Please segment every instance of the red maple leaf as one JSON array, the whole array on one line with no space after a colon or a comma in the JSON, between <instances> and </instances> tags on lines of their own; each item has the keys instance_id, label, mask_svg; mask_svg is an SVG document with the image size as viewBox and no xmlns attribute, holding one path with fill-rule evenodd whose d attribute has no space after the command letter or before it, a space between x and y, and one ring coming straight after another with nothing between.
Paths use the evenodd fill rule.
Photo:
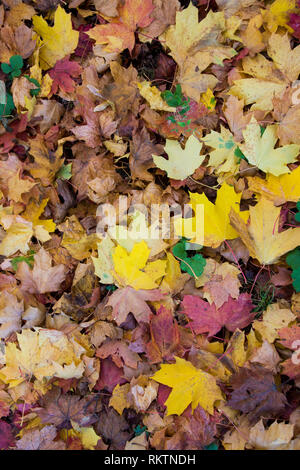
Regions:
<instances>
[{"instance_id":1,"label":"red maple leaf","mask_svg":"<svg viewBox=\"0 0 300 470\"><path fill-rule=\"evenodd\" d=\"M13 435L11 426L7 423L4 421L0 421L0 450L4 450L9 449L9 448L14 446L15 440Z\"/></svg>"},{"instance_id":2,"label":"red maple leaf","mask_svg":"<svg viewBox=\"0 0 300 470\"><path fill-rule=\"evenodd\" d=\"M126 383L126 379L122 376L124 376L123 368L117 367L110 357L103 360L101 360L101 364L100 373L98 380L95 386L95 391L99 391L105 388L111 393L117 384L121 385Z\"/></svg>"},{"instance_id":3,"label":"red maple leaf","mask_svg":"<svg viewBox=\"0 0 300 470\"><path fill-rule=\"evenodd\" d=\"M150 362L155 363L162 362L163 359L168 361L173 359L175 352L178 356L180 348L179 343L180 339L178 325L171 311L161 306L156 315L153 315L150 321L151 341L147 344L146 349Z\"/></svg>"},{"instance_id":4,"label":"red maple leaf","mask_svg":"<svg viewBox=\"0 0 300 470\"><path fill-rule=\"evenodd\" d=\"M28 136L25 132L27 125L27 114L23 114L23 115L8 125L12 130L6 132L0 136L0 152L3 154L7 153L14 148L14 152L19 154L14 147L16 147L17 140L20 139L26 141L28 140ZM22 146L17 146L20 147Z\"/></svg>"},{"instance_id":5,"label":"red maple leaf","mask_svg":"<svg viewBox=\"0 0 300 470\"><path fill-rule=\"evenodd\" d=\"M50 76L53 80L50 96L57 93L59 88L66 93L70 93L74 92L75 88L75 83L72 77L75 78L80 76L82 70L80 65L76 62L69 60L69 56L68 56L61 60L58 60L53 68L48 72Z\"/></svg>"},{"instance_id":6,"label":"red maple leaf","mask_svg":"<svg viewBox=\"0 0 300 470\"><path fill-rule=\"evenodd\" d=\"M290 15L289 27L290 26L293 30L292 35L297 38L300 39L300 15L294 13Z\"/></svg>"},{"instance_id":7,"label":"red maple leaf","mask_svg":"<svg viewBox=\"0 0 300 470\"><path fill-rule=\"evenodd\" d=\"M215 335L224 325L229 331L234 331L238 328L240 329L245 327L255 318L255 312L250 313L253 307L251 300L251 296L246 293L242 293L236 301L230 297L228 301L223 304L218 310L213 302L210 306L210 304L197 296L189 295L185 296L182 303L185 314L192 320L188 325L196 334L205 333L209 333L209 336Z\"/></svg>"}]
</instances>

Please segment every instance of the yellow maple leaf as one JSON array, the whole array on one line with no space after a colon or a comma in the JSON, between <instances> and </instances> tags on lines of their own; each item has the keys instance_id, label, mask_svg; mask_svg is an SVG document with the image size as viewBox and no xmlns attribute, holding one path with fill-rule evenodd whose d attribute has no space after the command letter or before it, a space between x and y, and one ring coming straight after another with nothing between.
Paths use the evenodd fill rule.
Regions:
<instances>
[{"instance_id":1,"label":"yellow maple leaf","mask_svg":"<svg viewBox=\"0 0 300 470\"><path fill-rule=\"evenodd\" d=\"M198 204L203 206L203 224L195 217L188 219L176 219L174 225L176 233L191 239L191 243L197 243L197 230L201 229L196 224L204 225L204 236L203 245L217 248L224 240L237 238L239 235L235 229L230 224L229 215L231 208L238 208L242 194L236 194L234 188L224 183L218 191L215 205L208 199L205 194L190 193L190 202L189 204L196 213ZM243 221L247 221L249 215L248 211L238 212ZM186 221L190 221L189 225Z\"/></svg>"},{"instance_id":2,"label":"yellow maple leaf","mask_svg":"<svg viewBox=\"0 0 300 470\"><path fill-rule=\"evenodd\" d=\"M209 166L216 167L216 174L224 173L228 173L233 174L237 172L239 167L238 160L234 152L237 150L237 144L234 142L232 133L221 125L221 132L212 131L203 138L201 140L208 146L215 149L208 153L210 157L209 162Z\"/></svg>"},{"instance_id":3,"label":"yellow maple leaf","mask_svg":"<svg viewBox=\"0 0 300 470\"><path fill-rule=\"evenodd\" d=\"M151 82L146 81L142 81L144 82L137 83L141 96L146 99L150 105L151 109L152 109L160 111L164 111L175 112L176 108L167 105L166 103L161 96L161 91L155 86L151 86Z\"/></svg>"},{"instance_id":4,"label":"yellow maple leaf","mask_svg":"<svg viewBox=\"0 0 300 470\"><path fill-rule=\"evenodd\" d=\"M245 46L249 51L251 55L261 52L265 48L264 37L260 29L263 23L263 19L261 14L257 14L252 18L250 19L246 29L241 33L241 37L242 41Z\"/></svg>"},{"instance_id":5,"label":"yellow maple leaf","mask_svg":"<svg viewBox=\"0 0 300 470\"><path fill-rule=\"evenodd\" d=\"M300 72L300 45L291 50L290 40L287 33L283 36L279 34L273 33L269 39L267 48L268 54L272 59L277 68L278 68L291 83L297 80Z\"/></svg>"},{"instance_id":6,"label":"yellow maple leaf","mask_svg":"<svg viewBox=\"0 0 300 470\"><path fill-rule=\"evenodd\" d=\"M8 180L7 182L8 190L8 198L11 199L16 202L21 202L22 200L22 195L30 191L37 183L29 180L30 179L22 179L20 175L21 171L19 170L11 176Z\"/></svg>"},{"instance_id":7,"label":"yellow maple leaf","mask_svg":"<svg viewBox=\"0 0 300 470\"><path fill-rule=\"evenodd\" d=\"M290 323L296 319L296 317L289 308L280 308L280 304L276 303L274 304L270 304L267 309L263 314L262 320L255 320L253 323L253 328L260 333L263 339L265 339L270 343L274 342L276 338L279 338L278 331L282 328L287 327Z\"/></svg>"},{"instance_id":8,"label":"yellow maple leaf","mask_svg":"<svg viewBox=\"0 0 300 470\"><path fill-rule=\"evenodd\" d=\"M33 64L30 68L30 77L38 81L41 85L41 89L39 93L39 97L47 97L50 93L53 81L53 80L48 73L43 76L42 74L42 70L39 65L40 61L39 56L40 58L40 53L43 43L41 39L37 37L36 41L37 45L32 57Z\"/></svg>"},{"instance_id":9,"label":"yellow maple leaf","mask_svg":"<svg viewBox=\"0 0 300 470\"><path fill-rule=\"evenodd\" d=\"M75 215L73 215L66 219L63 223L58 226L58 229L63 232L63 237L62 241L61 246L66 248L73 258L80 260L80 261L90 256L90 250L96 250L99 239L96 233L94 233L87 235L86 232L80 223Z\"/></svg>"},{"instance_id":10,"label":"yellow maple leaf","mask_svg":"<svg viewBox=\"0 0 300 470\"><path fill-rule=\"evenodd\" d=\"M261 10L263 17L264 23L266 23L268 30L272 32L276 32L279 26L284 27L290 31L293 30L288 26L289 18L289 14L295 7L295 0L276 0L271 4L270 4L266 10Z\"/></svg>"},{"instance_id":11,"label":"yellow maple leaf","mask_svg":"<svg viewBox=\"0 0 300 470\"><path fill-rule=\"evenodd\" d=\"M186 408L191 404L193 410L199 405L211 415L214 411L214 403L218 400L222 400L222 394L220 389L216 383L215 377L193 366L190 362L175 356L176 364L162 364L161 369L154 374L152 378L156 381L173 388L165 404L167 407L167 416L173 414L181 415Z\"/></svg>"},{"instance_id":12,"label":"yellow maple leaf","mask_svg":"<svg viewBox=\"0 0 300 470\"><path fill-rule=\"evenodd\" d=\"M97 435L93 428L93 427L80 427L76 430L78 430L82 444L83 444L84 449L89 450L94 450L94 448L97 444L101 437Z\"/></svg>"},{"instance_id":13,"label":"yellow maple leaf","mask_svg":"<svg viewBox=\"0 0 300 470\"><path fill-rule=\"evenodd\" d=\"M256 337L253 329L252 328L247 336L242 330L237 329L233 334L228 343L225 354L231 359L234 367L236 369L243 366L257 348L261 346L261 344Z\"/></svg>"},{"instance_id":14,"label":"yellow maple leaf","mask_svg":"<svg viewBox=\"0 0 300 470\"><path fill-rule=\"evenodd\" d=\"M0 223L3 227L6 233L2 239L0 245L0 255L6 256L10 256L20 250L24 255L29 249L29 243L33 234L32 223L19 216L13 215L12 212L12 207L4 207L0 206Z\"/></svg>"},{"instance_id":15,"label":"yellow maple leaf","mask_svg":"<svg viewBox=\"0 0 300 470\"><path fill-rule=\"evenodd\" d=\"M235 55L236 51L232 48L222 44L220 41L222 33L226 27L224 12L213 12L210 10L204 19L198 24L198 9L191 3L186 9L176 12L176 24L170 26L164 34L166 45L170 50L170 54L179 66L178 80L182 87L183 92L193 99L199 101L202 93L206 92L208 88L213 89L216 85L218 81L214 75L210 74L202 73L211 63L222 64L224 59L228 59Z\"/></svg>"},{"instance_id":16,"label":"yellow maple leaf","mask_svg":"<svg viewBox=\"0 0 300 470\"><path fill-rule=\"evenodd\" d=\"M165 243L163 239L170 235L169 233L163 234L163 225L159 220L159 213L153 222L151 219L152 224L148 226L148 217L142 212L135 210L133 214L129 218L129 222L128 227L121 225L115 225L109 228L108 229L108 233L113 240L128 251L132 250L135 244L144 240L150 250L149 260L150 259L160 253L168 247L167 243Z\"/></svg>"},{"instance_id":17,"label":"yellow maple leaf","mask_svg":"<svg viewBox=\"0 0 300 470\"><path fill-rule=\"evenodd\" d=\"M182 149L178 141L167 139L166 144L164 148L169 158L168 160L160 156L152 155L155 165L159 168L166 171L170 179L183 180L194 173L194 172L202 163L206 156L200 154L203 144L195 137L192 135L187 139L184 150Z\"/></svg>"},{"instance_id":18,"label":"yellow maple leaf","mask_svg":"<svg viewBox=\"0 0 300 470\"><path fill-rule=\"evenodd\" d=\"M249 189L263 197L271 201L276 205L281 205L288 201L297 202L300 198L300 166L288 174L285 174L278 177L268 174L265 180L259 177L251 177L247 178Z\"/></svg>"},{"instance_id":19,"label":"yellow maple leaf","mask_svg":"<svg viewBox=\"0 0 300 470\"><path fill-rule=\"evenodd\" d=\"M209 11L205 18L199 24L198 19L198 9L191 3L186 9L176 12L176 24L169 27L165 34L166 46L170 48L172 56L179 66L180 66L192 55L197 51L197 46L201 41L203 44L202 51L211 53L211 62L217 63L228 57L227 53L235 55L235 52L229 52L230 48L220 47L219 38L220 33L226 28L224 12L215 12ZM207 87L202 91L204 92L211 87Z\"/></svg>"},{"instance_id":20,"label":"yellow maple leaf","mask_svg":"<svg viewBox=\"0 0 300 470\"><path fill-rule=\"evenodd\" d=\"M257 348L262 344L256 339L254 331L251 329L249 334L247 336L241 330L237 329L233 334L228 343L224 355L227 361L223 361L218 355L223 354L223 344L219 342L208 343L205 347L194 351L192 355L193 359L193 364L204 371L227 383L234 370L238 370L238 368L243 366Z\"/></svg>"},{"instance_id":21,"label":"yellow maple leaf","mask_svg":"<svg viewBox=\"0 0 300 470\"><path fill-rule=\"evenodd\" d=\"M52 219L48 219L44 220L40 218L48 202L48 199L43 199L40 204L39 204L32 200L27 204L26 209L22 216L26 220L32 222L34 234L40 242L45 242L51 239L50 232L55 232L56 225Z\"/></svg>"},{"instance_id":22,"label":"yellow maple leaf","mask_svg":"<svg viewBox=\"0 0 300 470\"><path fill-rule=\"evenodd\" d=\"M129 400L128 399L128 395L130 391L130 385L131 384L127 383L125 384L120 386L119 384L116 385L112 393L112 395L109 402L109 406L113 407L121 416L125 408L130 408L131 404Z\"/></svg>"},{"instance_id":23,"label":"yellow maple leaf","mask_svg":"<svg viewBox=\"0 0 300 470\"><path fill-rule=\"evenodd\" d=\"M287 145L275 149L274 147L278 139L276 131L277 129L276 125L267 126L262 136L261 133L261 129L258 123L253 116L243 133L245 143L240 145L241 150L247 159L249 163L255 166L266 173L270 173L276 176L291 172L290 171L286 164L294 162L299 154L300 149L300 145L294 144Z\"/></svg>"},{"instance_id":24,"label":"yellow maple leaf","mask_svg":"<svg viewBox=\"0 0 300 470\"><path fill-rule=\"evenodd\" d=\"M10 256L20 250L24 255L30 249L28 244L30 240L33 235L31 224L25 224L20 222L16 222L11 225L6 232L5 236L1 242L0 247L0 254L4 256Z\"/></svg>"},{"instance_id":25,"label":"yellow maple leaf","mask_svg":"<svg viewBox=\"0 0 300 470\"><path fill-rule=\"evenodd\" d=\"M158 283L165 273L166 265L166 260L158 260L151 262L147 262L149 257L150 251L146 243L143 241L139 243L136 243L130 253L130 254L122 247L119 244L115 249L112 256L114 265L114 269L113 274L117 281L122 285L128 285L137 290L142 289L154 289L158 287Z\"/></svg>"},{"instance_id":26,"label":"yellow maple leaf","mask_svg":"<svg viewBox=\"0 0 300 470\"><path fill-rule=\"evenodd\" d=\"M51 28L42 17L36 16L32 17L33 25L33 29L42 37L43 41L40 53L40 64L42 69L46 70L54 66L57 61L62 59L68 55L74 52L77 46L79 38L79 32L72 29L71 14L67 14L63 8L59 5L54 14L54 24Z\"/></svg>"},{"instance_id":27,"label":"yellow maple leaf","mask_svg":"<svg viewBox=\"0 0 300 470\"><path fill-rule=\"evenodd\" d=\"M230 88L230 94L244 99L246 104L253 104L252 109L257 109L265 111L272 110L274 106L273 100L274 96L280 96L285 90L288 85L292 83L298 78L300 71L299 61L300 57L300 45L291 50L290 40L287 34L283 35L274 33L269 37L267 49L268 54L272 61L268 60L261 54L257 54L253 57L245 57L242 61L242 71L246 74L254 78L242 78L234 81L234 85Z\"/></svg>"},{"instance_id":28,"label":"yellow maple leaf","mask_svg":"<svg viewBox=\"0 0 300 470\"><path fill-rule=\"evenodd\" d=\"M169 251L166 256L167 256L166 274L164 277L160 286L160 290L163 292L173 293L174 294L180 291L189 278L190 277L188 273L182 273L180 268L180 264L178 260L172 255Z\"/></svg>"},{"instance_id":29,"label":"yellow maple leaf","mask_svg":"<svg viewBox=\"0 0 300 470\"><path fill-rule=\"evenodd\" d=\"M63 150L63 145L61 141L58 141L58 146L56 151L54 153L47 148L45 140L43 136L38 134L35 138L30 140L30 148L29 153L34 159L34 163L29 163L28 166L29 171L34 178L40 179L43 185L46 186L50 185L54 180L57 173L63 164L64 162L64 158L62 158Z\"/></svg>"},{"instance_id":30,"label":"yellow maple leaf","mask_svg":"<svg viewBox=\"0 0 300 470\"><path fill-rule=\"evenodd\" d=\"M273 101L274 96L280 96L285 90L289 81L276 67L274 63L268 60L261 54L258 54L253 57L245 57L242 61L242 72L252 77L234 80L234 84L230 89L228 93L244 100L246 106L253 103L251 109L258 109L266 112L272 110L274 106Z\"/></svg>"},{"instance_id":31,"label":"yellow maple leaf","mask_svg":"<svg viewBox=\"0 0 300 470\"><path fill-rule=\"evenodd\" d=\"M6 345L5 352L5 365L1 370L0 375L0 379L11 387L15 387L24 381L29 380L33 377L40 381L54 377L61 377L67 379L75 377L80 379L84 370L84 365L80 359L81 349L78 354L75 348L74 340L69 338L61 331L36 328L36 332L29 329L24 330L17 336L19 348L15 343L10 342Z\"/></svg>"},{"instance_id":32,"label":"yellow maple leaf","mask_svg":"<svg viewBox=\"0 0 300 470\"><path fill-rule=\"evenodd\" d=\"M235 229L248 249L251 256L259 260L260 263L265 265L275 263L281 256L299 246L300 232L300 227L296 228L291 228L279 233L279 222L280 208L274 206L272 202L262 197L255 207L250 207L250 223L248 227L238 214L233 209L230 214L230 220L231 224Z\"/></svg>"},{"instance_id":33,"label":"yellow maple leaf","mask_svg":"<svg viewBox=\"0 0 300 470\"><path fill-rule=\"evenodd\" d=\"M203 95L202 93L200 101L204 104L206 108L210 111L214 110L216 105L216 100L212 91L209 87Z\"/></svg>"},{"instance_id":34,"label":"yellow maple leaf","mask_svg":"<svg viewBox=\"0 0 300 470\"><path fill-rule=\"evenodd\" d=\"M73 420L71 420L72 429L62 429L59 434L61 439L65 441L71 438L76 438L76 437L80 439L85 450L94 450L94 448L97 444L101 437L97 435L93 428L94 427L81 427Z\"/></svg>"}]
</instances>

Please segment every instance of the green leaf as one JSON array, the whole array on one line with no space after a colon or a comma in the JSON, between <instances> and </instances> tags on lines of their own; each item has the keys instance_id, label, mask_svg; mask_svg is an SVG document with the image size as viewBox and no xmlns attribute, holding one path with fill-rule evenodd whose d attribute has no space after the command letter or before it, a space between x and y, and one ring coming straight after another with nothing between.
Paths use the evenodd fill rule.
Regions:
<instances>
[{"instance_id":1,"label":"green leaf","mask_svg":"<svg viewBox=\"0 0 300 470\"><path fill-rule=\"evenodd\" d=\"M181 99L173 95L172 92L168 91L166 91L162 93L162 98L166 101L168 105L172 107L176 107L180 106L181 103Z\"/></svg>"},{"instance_id":2,"label":"green leaf","mask_svg":"<svg viewBox=\"0 0 300 470\"><path fill-rule=\"evenodd\" d=\"M1 71L2 69L3 73L8 74L12 71L12 67L8 64L4 63L1 64Z\"/></svg>"},{"instance_id":3,"label":"green leaf","mask_svg":"<svg viewBox=\"0 0 300 470\"><path fill-rule=\"evenodd\" d=\"M187 257L186 247L185 243L186 243L184 238L183 238L173 247L172 251L174 256L182 259Z\"/></svg>"},{"instance_id":4,"label":"green leaf","mask_svg":"<svg viewBox=\"0 0 300 470\"><path fill-rule=\"evenodd\" d=\"M286 260L287 264L292 268L292 272L293 286L296 292L300 292L300 247L299 247L287 254Z\"/></svg>"},{"instance_id":5,"label":"green leaf","mask_svg":"<svg viewBox=\"0 0 300 470\"><path fill-rule=\"evenodd\" d=\"M297 248L289 253L286 258L286 261L287 263L293 270L296 269L300 268L300 247Z\"/></svg>"},{"instance_id":6,"label":"green leaf","mask_svg":"<svg viewBox=\"0 0 300 470\"><path fill-rule=\"evenodd\" d=\"M41 89L37 88L36 89L32 89L30 90L30 94L33 98L33 96L37 96L39 94L40 90Z\"/></svg>"},{"instance_id":7,"label":"green leaf","mask_svg":"<svg viewBox=\"0 0 300 470\"><path fill-rule=\"evenodd\" d=\"M161 97L166 101L168 105L173 107L177 107L183 104L183 97L181 87L181 85L177 85L174 93L173 93L169 90L167 90L161 93Z\"/></svg>"},{"instance_id":8,"label":"green leaf","mask_svg":"<svg viewBox=\"0 0 300 470\"><path fill-rule=\"evenodd\" d=\"M147 430L147 427L145 426L142 427L139 423L139 425L137 425L134 429L135 436L139 436L140 435Z\"/></svg>"},{"instance_id":9,"label":"green leaf","mask_svg":"<svg viewBox=\"0 0 300 470\"><path fill-rule=\"evenodd\" d=\"M21 69L23 66L23 58L19 55L15 55L10 58L10 63L12 67L14 70L19 69Z\"/></svg>"},{"instance_id":10,"label":"green leaf","mask_svg":"<svg viewBox=\"0 0 300 470\"><path fill-rule=\"evenodd\" d=\"M212 443L211 444L204 447L204 450L218 450L218 444L214 442Z\"/></svg>"},{"instance_id":11,"label":"green leaf","mask_svg":"<svg viewBox=\"0 0 300 470\"><path fill-rule=\"evenodd\" d=\"M28 255L24 256L20 256L16 257L11 260L11 264L14 270L17 271L18 266L20 262L26 262L30 268L32 268L34 264L34 256L35 252L32 250L30 250Z\"/></svg>"},{"instance_id":12,"label":"green leaf","mask_svg":"<svg viewBox=\"0 0 300 470\"><path fill-rule=\"evenodd\" d=\"M234 154L239 160L240 163L241 159L245 160L246 162L247 160L245 156L242 152L239 147L237 147L234 152Z\"/></svg>"},{"instance_id":13,"label":"green leaf","mask_svg":"<svg viewBox=\"0 0 300 470\"><path fill-rule=\"evenodd\" d=\"M70 164L64 165L62 166L56 175L56 177L65 180L69 180L72 176L72 171L71 173L72 167L72 163L68 163Z\"/></svg>"},{"instance_id":14,"label":"green leaf","mask_svg":"<svg viewBox=\"0 0 300 470\"><path fill-rule=\"evenodd\" d=\"M299 222L300 222L300 202L299 200L296 206L298 211L298 213L296 213L295 218L296 221Z\"/></svg>"},{"instance_id":15,"label":"green leaf","mask_svg":"<svg viewBox=\"0 0 300 470\"><path fill-rule=\"evenodd\" d=\"M21 75L21 71L20 69L16 69L11 72L11 76L12 78L17 77L19 77Z\"/></svg>"},{"instance_id":16,"label":"green leaf","mask_svg":"<svg viewBox=\"0 0 300 470\"><path fill-rule=\"evenodd\" d=\"M40 83L34 78L29 77L28 75L24 75L24 76L27 80L35 85L38 88L32 89L30 91L31 96L37 96L39 93L41 89Z\"/></svg>"},{"instance_id":17,"label":"green leaf","mask_svg":"<svg viewBox=\"0 0 300 470\"><path fill-rule=\"evenodd\" d=\"M183 272L187 272L190 275L194 277L199 277L203 272L204 268L206 264L206 261L201 254L197 254L193 256L189 257L187 252L187 248L188 249L192 248L193 250L201 248L198 244L195 248L195 244L191 244L183 238L180 242L175 245L172 250L174 256L180 260L180 267Z\"/></svg>"},{"instance_id":18,"label":"green leaf","mask_svg":"<svg viewBox=\"0 0 300 470\"><path fill-rule=\"evenodd\" d=\"M107 285L106 284L105 289L109 291L114 292L117 288L116 286L111 284L112 285Z\"/></svg>"},{"instance_id":19,"label":"green leaf","mask_svg":"<svg viewBox=\"0 0 300 470\"><path fill-rule=\"evenodd\" d=\"M183 259L180 263L181 270L188 273L190 276L197 277L201 276L203 272L204 268L206 264L206 261L201 254L197 254L192 257Z\"/></svg>"},{"instance_id":20,"label":"green leaf","mask_svg":"<svg viewBox=\"0 0 300 470\"><path fill-rule=\"evenodd\" d=\"M10 115L11 113L15 108L12 96L10 93L7 93L6 96L6 104L0 104L0 117Z\"/></svg>"},{"instance_id":21,"label":"green leaf","mask_svg":"<svg viewBox=\"0 0 300 470\"><path fill-rule=\"evenodd\" d=\"M293 286L296 292L300 292L300 268L294 270L292 274L293 284Z\"/></svg>"},{"instance_id":22,"label":"green leaf","mask_svg":"<svg viewBox=\"0 0 300 470\"><path fill-rule=\"evenodd\" d=\"M14 55L9 59L10 64L4 63L1 64L1 68L4 73L6 74L10 74L10 78L12 78L17 77L21 75L21 70L23 66L23 58L19 55Z\"/></svg>"}]
</instances>

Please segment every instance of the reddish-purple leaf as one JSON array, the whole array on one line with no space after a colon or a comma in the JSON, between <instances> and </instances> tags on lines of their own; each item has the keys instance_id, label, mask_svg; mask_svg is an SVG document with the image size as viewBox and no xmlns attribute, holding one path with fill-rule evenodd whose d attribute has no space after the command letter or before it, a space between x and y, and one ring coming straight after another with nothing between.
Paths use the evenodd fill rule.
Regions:
<instances>
[{"instance_id":1,"label":"reddish-purple leaf","mask_svg":"<svg viewBox=\"0 0 300 470\"><path fill-rule=\"evenodd\" d=\"M6 450L10 448L10 447L14 447L15 443L15 439L12 432L11 427L9 424L4 421L0 421L0 450Z\"/></svg>"},{"instance_id":2,"label":"reddish-purple leaf","mask_svg":"<svg viewBox=\"0 0 300 470\"><path fill-rule=\"evenodd\" d=\"M106 388L111 393L117 384L121 385L127 382L125 378L124 380L124 375L123 368L117 367L115 363L113 362L111 358L105 358L107 359L101 360L100 375L98 380L95 386L95 390L99 391Z\"/></svg>"},{"instance_id":3,"label":"reddish-purple leaf","mask_svg":"<svg viewBox=\"0 0 300 470\"><path fill-rule=\"evenodd\" d=\"M150 321L150 325L151 341L148 343L146 348L148 357L151 363L158 363L164 360L169 361L173 359L175 353L179 355L178 349L180 349L179 342L179 332L178 325L171 311L162 306L158 311L156 315L153 315Z\"/></svg>"},{"instance_id":4,"label":"reddish-purple leaf","mask_svg":"<svg viewBox=\"0 0 300 470\"><path fill-rule=\"evenodd\" d=\"M289 26L293 29L293 33L292 31L293 36L299 39L300 39L300 15L294 13L290 15L290 16Z\"/></svg>"},{"instance_id":5,"label":"reddish-purple leaf","mask_svg":"<svg viewBox=\"0 0 300 470\"><path fill-rule=\"evenodd\" d=\"M92 26L90 25L80 25L78 29L79 33L79 39L77 47L74 52L74 55L83 58L87 56L93 50L94 40L93 40L85 33L90 30Z\"/></svg>"},{"instance_id":6,"label":"reddish-purple leaf","mask_svg":"<svg viewBox=\"0 0 300 470\"><path fill-rule=\"evenodd\" d=\"M183 300L182 305L185 313L191 320L188 325L196 334L207 333L211 336L214 335L224 326L230 331L234 331L238 328L240 329L245 327L255 318L255 312L250 313L254 306L251 301L251 297L248 293L243 293L236 300L230 297L228 301L223 304L218 310L214 303L210 305L209 303L197 296L190 295L186 295Z\"/></svg>"},{"instance_id":7,"label":"reddish-purple leaf","mask_svg":"<svg viewBox=\"0 0 300 470\"><path fill-rule=\"evenodd\" d=\"M80 76L82 70L80 65L76 62L69 60L69 55L63 59L56 62L55 66L48 72L50 76L53 80L51 91L51 95L56 94L59 88L66 93L70 93L74 92L75 88L75 83L72 77L75 78Z\"/></svg>"}]
</instances>

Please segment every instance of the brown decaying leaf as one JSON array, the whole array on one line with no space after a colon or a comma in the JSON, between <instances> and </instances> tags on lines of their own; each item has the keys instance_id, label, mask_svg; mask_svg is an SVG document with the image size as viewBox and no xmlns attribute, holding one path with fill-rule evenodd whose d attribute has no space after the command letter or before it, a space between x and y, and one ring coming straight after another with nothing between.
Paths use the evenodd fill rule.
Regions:
<instances>
[{"instance_id":1,"label":"brown decaying leaf","mask_svg":"<svg viewBox=\"0 0 300 470\"><path fill-rule=\"evenodd\" d=\"M17 277L22 283L22 288L30 293L37 293L41 294L58 290L66 275L66 271L65 266L62 265L52 266L51 256L42 247L35 256L35 264L32 271L30 269L27 263L21 262L18 268Z\"/></svg>"},{"instance_id":2,"label":"brown decaying leaf","mask_svg":"<svg viewBox=\"0 0 300 470\"><path fill-rule=\"evenodd\" d=\"M132 313L138 322L144 322L148 323L152 313L150 308L146 302L149 301L157 301L163 299L163 294L158 289L150 291L144 290L137 291L128 286L114 292L110 297L106 305L113 308L113 316L118 326L125 322L129 313Z\"/></svg>"},{"instance_id":3,"label":"brown decaying leaf","mask_svg":"<svg viewBox=\"0 0 300 470\"><path fill-rule=\"evenodd\" d=\"M232 377L230 382L233 390L230 400L228 401L228 405L235 409L248 414L250 421L255 423L262 416L273 418L278 417L282 413L287 402L286 398L283 393L278 391L274 381L274 377L272 372L257 364L253 364L250 368L242 368L236 373Z\"/></svg>"}]
</instances>

